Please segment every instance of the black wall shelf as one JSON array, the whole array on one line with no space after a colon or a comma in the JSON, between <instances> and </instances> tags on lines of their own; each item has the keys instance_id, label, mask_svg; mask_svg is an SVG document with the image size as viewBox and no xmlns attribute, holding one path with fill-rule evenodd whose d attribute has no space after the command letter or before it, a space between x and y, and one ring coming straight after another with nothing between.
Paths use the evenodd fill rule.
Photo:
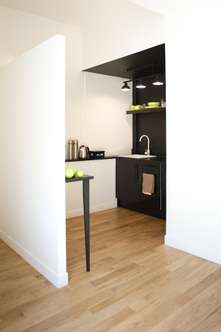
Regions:
<instances>
[{"instance_id":1,"label":"black wall shelf","mask_svg":"<svg viewBox=\"0 0 221 332\"><path fill-rule=\"evenodd\" d=\"M143 114L154 113L165 112L166 110L166 108L148 108L150 109L145 109L132 111L130 110L126 111L126 114L133 114L131 115Z\"/></svg>"}]
</instances>

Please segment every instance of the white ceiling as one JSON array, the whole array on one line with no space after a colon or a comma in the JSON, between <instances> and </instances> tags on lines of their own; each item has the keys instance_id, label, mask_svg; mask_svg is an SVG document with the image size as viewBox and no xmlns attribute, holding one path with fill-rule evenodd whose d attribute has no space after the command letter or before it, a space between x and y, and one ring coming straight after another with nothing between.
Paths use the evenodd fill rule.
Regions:
<instances>
[{"instance_id":1,"label":"white ceiling","mask_svg":"<svg viewBox=\"0 0 221 332\"><path fill-rule=\"evenodd\" d=\"M0 0L0 6L5 6L10 8L19 10L41 16L56 20L63 23L77 25L80 21L84 8L89 0Z\"/></svg>"},{"instance_id":2,"label":"white ceiling","mask_svg":"<svg viewBox=\"0 0 221 332\"><path fill-rule=\"evenodd\" d=\"M129 0L129 1L141 6L147 9L155 12L160 14L164 14L171 9L176 1L177 0Z\"/></svg>"},{"instance_id":3,"label":"white ceiling","mask_svg":"<svg viewBox=\"0 0 221 332\"><path fill-rule=\"evenodd\" d=\"M220 8L220 0L168 0L129 0L129 1L137 4L149 10L165 15L172 12L172 13L183 12L186 8L190 9L196 8L194 9L198 10L202 8Z\"/></svg>"},{"instance_id":4,"label":"white ceiling","mask_svg":"<svg viewBox=\"0 0 221 332\"><path fill-rule=\"evenodd\" d=\"M104 2L105 1L107 2L107 6L111 6L111 0L0 0L0 5L15 9L56 20L63 23L75 25L80 25L85 12L93 3L99 7L98 2L100 1ZM167 3L172 0L117 0L120 1L130 2L139 5L147 9L161 13L164 9ZM99 15L102 13L98 13Z\"/></svg>"},{"instance_id":5,"label":"white ceiling","mask_svg":"<svg viewBox=\"0 0 221 332\"><path fill-rule=\"evenodd\" d=\"M5 6L13 9L17 9L26 12L45 17L51 19L67 24L75 25L81 25L83 20L85 16L85 12L88 12L90 16L90 11L91 7L97 8L98 18L100 14L101 15L108 15L108 10L104 13L99 13L99 8L100 4L104 5L106 1L107 8L112 5L112 2L115 1L118 3L132 3L136 5L140 6L147 10L163 15L165 15L169 12L174 11L181 10L187 5L191 7L197 6L199 9L203 4L206 5L215 4L220 6L220 0L210 0L208 3L208 0L0 0L0 6Z\"/></svg>"}]
</instances>

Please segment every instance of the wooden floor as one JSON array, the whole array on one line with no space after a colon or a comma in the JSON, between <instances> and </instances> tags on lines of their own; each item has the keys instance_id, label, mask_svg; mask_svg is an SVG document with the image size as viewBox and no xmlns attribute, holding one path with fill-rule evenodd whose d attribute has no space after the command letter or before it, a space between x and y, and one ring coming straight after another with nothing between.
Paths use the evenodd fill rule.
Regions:
<instances>
[{"instance_id":1,"label":"wooden floor","mask_svg":"<svg viewBox=\"0 0 221 332\"><path fill-rule=\"evenodd\" d=\"M92 251L92 273L86 273L85 268L82 218L77 218L67 221L68 257L68 267L70 282L68 287L58 290L51 285L2 242L0 242L0 331L10 332L31 331L72 332L70 331L91 332L123 331L128 332L136 331L143 332L221 332L221 268L217 265L162 245L166 226L163 221L149 217L125 209L112 209L104 212L93 214L91 219Z\"/></svg>"}]
</instances>

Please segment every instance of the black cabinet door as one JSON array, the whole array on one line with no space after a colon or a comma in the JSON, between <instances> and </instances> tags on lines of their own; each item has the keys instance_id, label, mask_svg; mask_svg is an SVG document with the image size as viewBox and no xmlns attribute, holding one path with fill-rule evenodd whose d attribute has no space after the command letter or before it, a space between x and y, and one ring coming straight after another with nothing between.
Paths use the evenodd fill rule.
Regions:
<instances>
[{"instance_id":1,"label":"black cabinet door","mask_svg":"<svg viewBox=\"0 0 221 332\"><path fill-rule=\"evenodd\" d=\"M130 202L134 202L138 200L139 198L139 191L138 170L138 166L136 160L133 160L125 158L117 158L116 169L116 194L118 199L123 201Z\"/></svg>"},{"instance_id":2,"label":"black cabinet door","mask_svg":"<svg viewBox=\"0 0 221 332\"><path fill-rule=\"evenodd\" d=\"M153 162L148 160L136 160L124 158L117 158L116 169L116 194L118 201L118 205L123 207L154 216L161 218L165 218L166 208L165 178L165 163L157 162L158 161ZM144 173L154 174L155 178L155 191L153 195L149 196L142 193L143 172Z\"/></svg>"},{"instance_id":3,"label":"black cabinet door","mask_svg":"<svg viewBox=\"0 0 221 332\"><path fill-rule=\"evenodd\" d=\"M144 162L146 163L141 162L139 165L138 170L139 187L140 197L140 207L142 211L154 216L157 216L165 218L165 196L164 194L165 190L164 186L165 168L163 163L154 162ZM155 179L155 189L154 194L150 195L146 195L142 193L142 189L143 175L144 173L153 174Z\"/></svg>"}]
</instances>

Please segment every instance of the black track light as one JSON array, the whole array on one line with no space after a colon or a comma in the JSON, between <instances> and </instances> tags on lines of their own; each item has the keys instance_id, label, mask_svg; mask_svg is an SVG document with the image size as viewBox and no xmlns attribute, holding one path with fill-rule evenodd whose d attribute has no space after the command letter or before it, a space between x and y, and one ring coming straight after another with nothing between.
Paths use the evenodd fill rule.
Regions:
<instances>
[{"instance_id":1,"label":"black track light","mask_svg":"<svg viewBox=\"0 0 221 332\"><path fill-rule=\"evenodd\" d=\"M122 91L130 91L130 87L127 82L126 80L121 88Z\"/></svg>"}]
</instances>

